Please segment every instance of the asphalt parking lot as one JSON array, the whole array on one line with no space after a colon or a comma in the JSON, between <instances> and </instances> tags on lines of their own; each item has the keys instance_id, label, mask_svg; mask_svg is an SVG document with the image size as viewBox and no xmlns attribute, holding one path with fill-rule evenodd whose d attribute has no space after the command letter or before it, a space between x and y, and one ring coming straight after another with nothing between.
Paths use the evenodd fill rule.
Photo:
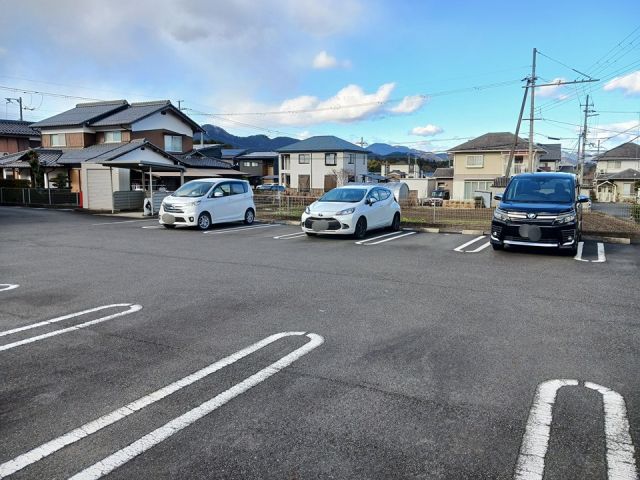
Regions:
<instances>
[{"instance_id":1,"label":"asphalt parking lot","mask_svg":"<svg viewBox=\"0 0 640 480\"><path fill-rule=\"evenodd\" d=\"M305 237L295 225L220 225L208 231L159 229L155 220L131 220L69 212L0 207L0 478L166 478L507 479L636 479L640 438L640 246L584 242L579 257L529 250L493 252L486 236L424 233L411 230L370 233L366 239Z\"/></svg>"}]
</instances>

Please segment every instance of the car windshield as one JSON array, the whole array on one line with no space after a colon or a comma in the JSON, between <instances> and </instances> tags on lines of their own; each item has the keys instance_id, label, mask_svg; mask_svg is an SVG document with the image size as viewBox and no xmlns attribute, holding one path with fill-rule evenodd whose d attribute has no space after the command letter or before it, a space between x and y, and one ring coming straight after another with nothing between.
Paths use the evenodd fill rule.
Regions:
<instances>
[{"instance_id":1,"label":"car windshield","mask_svg":"<svg viewBox=\"0 0 640 480\"><path fill-rule=\"evenodd\" d=\"M364 197L366 190L364 189L342 188L338 189L334 189L328 192L317 201L324 202L337 202L356 203L361 201Z\"/></svg>"},{"instance_id":2,"label":"car windshield","mask_svg":"<svg viewBox=\"0 0 640 480\"><path fill-rule=\"evenodd\" d=\"M206 194L213 185L213 182L189 182L182 186L172 194L175 197L200 197Z\"/></svg>"},{"instance_id":3,"label":"car windshield","mask_svg":"<svg viewBox=\"0 0 640 480\"><path fill-rule=\"evenodd\" d=\"M442 198L444 196L445 192L443 191L437 191L437 190L432 192L432 197L437 198Z\"/></svg>"},{"instance_id":4,"label":"car windshield","mask_svg":"<svg viewBox=\"0 0 640 480\"><path fill-rule=\"evenodd\" d=\"M522 178L514 177L510 183L504 194L503 201L510 202L537 203L570 203L574 200L573 193L573 183L570 178L533 177L528 177Z\"/></svg>"}]
</instances>

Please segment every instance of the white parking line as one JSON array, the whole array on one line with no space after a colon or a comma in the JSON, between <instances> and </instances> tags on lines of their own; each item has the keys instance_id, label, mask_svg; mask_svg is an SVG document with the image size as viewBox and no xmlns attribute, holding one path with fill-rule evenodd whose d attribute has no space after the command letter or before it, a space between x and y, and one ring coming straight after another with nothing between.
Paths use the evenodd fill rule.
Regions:
<instances>
[{"instance_id":1,"label":"white parking line","mask_svg":"<svg viewBox=\"0 0 640 480\"><path fill-rule=\"evenodd\" d=\"M145 229L157 229L164 228L163 225L152 225L150 226L143 226L140 228Z\"/></svg>"},{"instance_id":2,"label":"white parking line","mask_svg":"<svg viewBox=\"0 0 640 480\"><path fill-rule=\"evenodd\" d=\"M596 263L605 263L606 259L604 244L600 242L597 243L597 247L598 259L596 260L588 260L582 258L583 252L584 242L578 242L577 252L573 259L578 261Z\"/></svg>"},{"instance_id":3,"label":"white parking line","mask_svg":"<svg viewBox=\"0 0 640 480\"><path fill-rule=\"evenodd\" d=\"M479 247L473 250L470 250L464 253L477 253L481 251L490 246L490 242L486 242Z\"/></svg>"},{"instance_id":4,"label":"white parking line","mask_svg":"<svg viewBox=\"0 0 640 480\"><path fill-rule=\"evenodd\" d=\"M162 426L122 449L118 451L71 477L70 480L96 480L106 475L178 432L189 426L248 390L266 380L322 344L325 340L317 334L310 333L306 335L310 340L307 344L295 350L225 391Z\"/></svg>"},{"instance_id":5,"label":"white parking line","mask_svg":"<svg viewBox=\"0 0 640 480\"><path fill-rule=\"evenodd\" d=\"M514 480L542 480L544 475L545 459L549 444L553 410L558 390L563 387L580 385L577 380L560 379L543 382L537 387L534 400L527 423L515 471ZM599 392L602 396L604 407L604 416L607 466L609 479L622 480L637 480L638 474L635 462L635 453L629 430L629 426L624 399L620 394L605 387L586 381L585 387Z\"/></svg>"},{"instance_id":6,"label":"white parking line","mask_svg":"<svg viewBox=\"0 0 640 480\"><path fill-rule=\"evenodd\" d=\"M0 465L0 479L10 475L54 453L59 450L127 417L135 412L155 403L164 398L174 393L251 354L280 339L290 336L303 336L305 332L282 332L268 337L215 362L204 368L111 412L81 426L35 448L30 451ZM314 334L306 334L312 341L304 345L309 351L323 343L322 337Z\"/></svg>"},{"instance_id":7,"label":"white parking line","mask_svg":"<svg viewBox=\"0 0 640 480\"><path fill-rule=\"evenodd\" d=\"M454 249L454 251L462 253L464 253L463 250L466 247L482 239L487 238L483 235L482 235L459 246ZM487 247L482 247L485 248Z\"/></svg>"},{"instance_id":8,"label":"white parking line","mask_svg":"<svg viewBox=\"0 0 640 480\"><path fill-rule=\"evenodd\" d=\"M306 236L306 232L297 232L293 233L276 236L274 236L273 239L286 239L297 238L301 237Z\"/></svg>"},{"instance_id":9,"label":"white parking line","mask_svg":"<svg viewBox=\"0 0 640 480\"><path fill-rule=\"evenodd\" d=\"M20 286L17 284L0 284L0 292L12 290L17 288Z\"/></svg>"},{"instance_id":10,"label":"white parking line","mask_svg":"<svg viewBox=\"0 0 640 480\"><path fill-rule=\"evenodd\" d=\"M119 224L137 222L158 221L155 219L142 219L138 220L131 220L119 221L115 221L100 223L90 224L93 226L108 225Z\"/></svg>"},{"instance_id":11,"label":"white parking line","mask_svg":"<svg viewBox=\"0 0 640 480\"><path fill-rule=\"evenodd\" d=\"M101 310L108 308L124 306L130 307L127 310L93 320L82 323L74 326L56 330L43 334L0 346L0 351L5 351L23 345L35 342L44 339L84 328L116 318L136 312L143 308L140 304L115 304L103 306L71 314L45 321L32 324L1 332L0 336L4 336L58 322L71 318Z\"/></svg>"},{"instance_id":12,"label":"white parking line","mask_svg":"<svg viewBox=\"0 0 640 480\"><path fill-rule=\"evenodd\" d=\"M282 225L274 224L267 224L263 225L260 225L240 227L230 228L221 230L209 231L205 231L202 233L211 235L227 233L232 232L250 230L255 229L275 227Z\"/></svg>"},{"instance_id":13,"label":"white parking line","mask_svg":"<svg viewBox=\"0 0 640 480\"><path fill-rule=\"evenodd\" d=\"M383 237L387 237L388 235L381 236L372 238L361 242L354 242L359 245L369 246L376 245L396 240L400 238L415 234L418 232L412 231L408 231L410 232L403 233L390 238L386 238L386 239L373 242L371 241ZM393 234L398 233L397 231Z\"/></svg>"}]
</instances>

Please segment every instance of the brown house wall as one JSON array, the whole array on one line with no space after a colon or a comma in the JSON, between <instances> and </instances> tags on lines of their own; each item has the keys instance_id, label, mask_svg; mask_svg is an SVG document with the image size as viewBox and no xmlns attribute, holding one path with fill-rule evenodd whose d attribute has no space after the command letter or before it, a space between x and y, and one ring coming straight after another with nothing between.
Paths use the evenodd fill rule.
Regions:
<instances>
[{"instance_id":1,"label":"brown house wall","mask_svg":"<svg viewBox=\"0 0 640 480\"><path fill-rule=\"evenodd\" d=\"M27 138L5 137L0 137L0 152L15 153L20 151L29 149L30 147L29 141Z\"/></svg>"},{"instance_id":2,"label":"brown house wall","mask_svg":"<svg viewBox=\"0 0 640 480\"><path fill-rule=\"evenodd\" d=\"M148 130L146 131L141 131L131 132L131 139L141 139L143 138L159 148L164 150L164 135L177 135L176 133L166 130ZM193 149L193 138L185 135L181 135L182 139L182 153L188 152Z\"/></svg>"},{"instance_id":3,"label":"brown house wall","mask_svg":"<svg viewBox=\"0 0 640 480\"><path fill-rule=\"evenodd\" d=\"M80 148L88 146L95 144L95 140L96 136L90 133L78 133L66 133L65 138L66 148ZM42 146L46 148L47 147L51 147L51 134L41 135L42 141Z\"/></svg>"}]
</instances>

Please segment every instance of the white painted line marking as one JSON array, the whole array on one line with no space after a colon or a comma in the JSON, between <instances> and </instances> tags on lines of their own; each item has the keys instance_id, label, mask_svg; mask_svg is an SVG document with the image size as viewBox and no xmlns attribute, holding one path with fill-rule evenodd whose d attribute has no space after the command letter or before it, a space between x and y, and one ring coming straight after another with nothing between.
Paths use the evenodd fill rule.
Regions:
<instances>
[{"instance_id":1,"label":"white painted line marking","mask_svg":"<svg viewBox=\"0 0 640 480\"><path fill-rule=\"evenodd\" d=\"M366 239L355 242L355 244L361 245L371 241L390 236L399 234L401 232L396 231L382 235Z\"/></svg>"},{"instance_id":2,"label":"white painted line marking","mask_svg":"<svg viewBox=\"0 0 640 480\"><path fill-rule=\"evenodd\" d=\"M364 246L369 246L381 244L387 242L397 240L397 239L411 235L418 233L414 231L409 231L411 232L404 233L393 237L378 241L374 242L365 243Z\"/></svg>"},{"instance_id":3,"label":"white painted line marking","mask_svg":"<svg viewBox=\"0 0 640 480\"><path fill-rule=\"evenodd\" d=\"M589 262L589 260L586 260L582 258L584 245L584 242L580 241L578 244L577 248L577 252L575 256L574 255L574 259L578 261Z\"/></svg>"},{"instance_id":4,"label":"white painted line marking","mask_svg":"<svg viewBox=\"0 0 640 480\"><path fill-rule=\"evenodd\" d=\"M307 235L304 233L306 232L297 232L293 233L276 236L274 236L273 239L283 239L294 238Z\"/></svg>"},{"instance_id":5,"label":"white painted line marking","mask_svg":"<svg viewBox=\"0 0 640 480\"><path fill-rule=\"evenodd\" d=\"M553 410L558 390L566 386L577 386L579 381L562 379L543 382L537 387L535 396L528 420L515 471L514 480L542 480L544 475L545 459L549 442ZM616 392L586 381L585 386L602 394L604 408L605 434L607 457L608 478L618 480L637 480L638 476L635 461L634 447L630 435L625 403L623 397Z\"/></svg>"},{"instance_id":6,"label":"white painted line marking","mask_svg":"<svg viewBox=\"0 0 640 480\"><path fill-rule=\"evenodd\" d=\"M0 284L0 292L12 290L17 288L20 286L17 284Z\"/></svg>"},{"instance_id":7,"label":"white painted line marking","mask_svg":"<svg viewBox=\"0 0 640 480\"><path fill-rule=\"evenodd\" d=\"M0 336L4 336L13 333L57 322L84 314L115 306L129 306L128 310L85 322L74 326L57 330L40 335L32 337L8 344L0 346L0 351L5 351L23 345L39 341L51 337L74 331L107 321L119 317L136 312L142 309L142 306L137 304L116 304L96 308L46 321L2 332L0 332Z\"/></svg>"},{"instance_id":8,"label":"white painted line marking","mask_svg":"<svg viewBox=\"0 0 640 480\"><path fill-rule=\"evenodd\" d=\"M482 236L476 237L476 238L465 243L455 248L454 251L464 253L463 250L466 247L480 240L485 238L485 236L483 234Z\"/></svg>"},{"instance_id":9,"label":"white painted line marking","mask_svg":"<svg viewBox=\"0 0 640 480\"><path fill-rule=\"evenodd\" d=\"M92 224L92 226L108 225L119 224L137 222L158 221L155 219L139 219L141 220L136 220L116 221L108 222Z\"/></svg>"},{"instance_id":10,"label":"white painted line marking","mask_svg":"<svg viewBox=\"0 0 640 480\"><path fill-rule=\"evenodd\" d=\"M490 242L486 242L479 247L473 250L470 250L464 253L477 253L481 251L490 246Z\"/></svg>"},{"instance_id":11,"label":"white painted line marking","mask_svg":"<svg viewBox=\"0 0 640 480\"><path fill-rule=\"evenodd\" d=\"M620 394L603 386L589 382L585 382L585 387L599 392L603 397L607 465L609 479L623 480L630 479L636 480L638 476L637 467L635 461L635 451L630 432L626 406L624 399Z\"/></svg>"},{"instance_id":12,"label":"white painted line marking","mask_svg":"<svg viewBox=\"0 0 640 480\"><path fill-rule=\"evenodd\" d=\"M317 334L310 333L306 335L310 340L307 344L295 350L225 391L162 426L129 445L98 462L70 478L70 480L96 480L106 475L121 466L212 412L248 390L266 380L322 344L325 340Z\"/></svg>"},{"instance_id":13,"label":"white painted line marking","mask_svg":"<svg viewBox=\"0 0 640 480\"><path fill-rule=\"evenodd\" d=\"M604 243L598 242L597 246L598 250L598 259L596 260L592 260L593 263L602 263L606 261L605 251L604 247Z\"/></svg>"},{"instance_id":14,"label":"white painted line marking","mask_svg":"<svg viewBox=\"0 0 640 480\"><path fill-rule=\"evenodd\" d=\"M242 231L256 229L274 227L280 225L272 224L266 224L264 225L249 226L243 227L238 227L220 230L212 231L207 231L202 233L212 235L226 233L238 231Z\"/></svg>"},{"instance_id":15,"label":"white painted line marking","mask_svg":"<svg viewBox=\"0 0 640 480\"><path fill-rule=\"evenodd\" d=\"M143 226L140 228L145 229L157 229L164 228L163 225L152 225L150 226Z\"/></svg>"},{"instance_id":16,"label":"white painted line marking","mask_svg":"<svg viewBox=\"0 0 640 480\"><path fill-rule=\"evenodd\" d=\"M153 404L166 397L224 368L278 340L290 336L302 336L305 332L283 332L270 336L213 363L206 367L113 411L85 424L35 448L15 458L0 465L0 479L10 475L52 454L61 449L105 428L146 407Z\"/></svg>"}]
</instances>

